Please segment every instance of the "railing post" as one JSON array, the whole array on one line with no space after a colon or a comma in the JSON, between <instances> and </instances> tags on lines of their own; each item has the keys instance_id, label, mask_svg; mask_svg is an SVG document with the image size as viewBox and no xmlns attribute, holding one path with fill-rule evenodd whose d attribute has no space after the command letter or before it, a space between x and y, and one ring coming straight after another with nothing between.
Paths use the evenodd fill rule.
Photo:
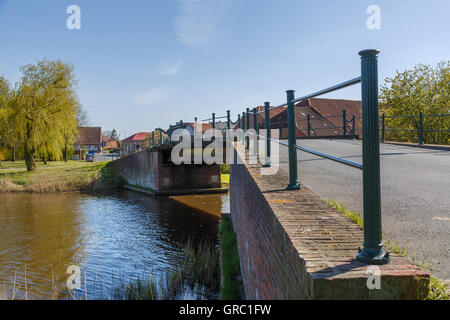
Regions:
<instances>
[{"instance_id":1,"label":"railing post","mask_svg":"<svg viewBox=\"0 0 450 320\"><path fill-rule=\"evenodd\" d=\"M385 113L383 113L382 116L382 135L381 142L384 143L385 141Z\"/></svg>"},{"instance_id":2,"label":"railing post","mask_svg":"<svg viewBox=\"0 0 450 320\"><path fill-rule=\"evenodd\" d=\"M160 142L161 147L163 144L163 131L161 130L159 130Z\"/></svg>"},{"instance_id":3,"label":"railing post","mask_svg":"<svg viewBox=\"0 0 450 320\"><path fill-rule=\"evenodd\" d=\"M311 135L311 125L310 118L310 114L307 114L307 125L308 137L312 136Z\"/></svg>"},{"instance_id":4,"label":"railing post","mask_svg":"<svg viewBox=\"0 0 450 320\"><path fill-rule=\"evenodd\" d=\"M284 118L280 117L279 126L279 138L282 139L283 130L282 125L283 127L283 119Z\"/></svg>"},{"instance_id":5,"label":"railing post","mask_svg":"<svg viewBox=\"0 0 450 320\"><path fill-rule=\"evenodd\" d=\"M237 119L238 125L238 129L242 128L241 127L241 119L239 114L238 117L238 121Z\"/></svg>"},{"instance_id":6,"label":"railing post","mask_svg":"<svg viewBox=\"0 0 450 320\"><path fill-rule=\"evenodd\" d=\"M288 129L288 134L289 156L289 184L287 188L289 190L300 190L300 185L298 181L297 155L296 142L296 132L295 109L295 103L292 101L295 100L295 90L287 90L287 107Z\"/></svg>"},{"instance_id":7,"label":"railing post","mask_svg":"<svg viewBox=\"0 0 450 320\"><path fill-rule=\"evenodd\" d=\"M230 110L227 110L227 129L230 130L231 128L231 123L230 114Z\"/></svg>"},{"instance_id":8,"label":"railing post","mask_svg":"<svg viewBox=\"0 0 450 320\"><path fill-rule=\"evenodd\" d=\"M214 130L216 126L215 119L215 113L212 113L212 127Z\"/></svg>"},{"instance_id":9,"label":"railing post","mask_svg":"<svg viewBox=\"0 0 450 320\"><path fill-rule=\"evenodd\" d=\"M250 128L250 119L249 112L250 112L249 108L246 108L246 126L247 132ZM246 140L246 150L249 150L250 143L250 139L247 133Z\"/></svg>"},{"instance_id":10,"label":"railing post","mask_svg":"<svg viewBox=\"0 0 450 320\"><path fill-rule=\"evenodd\" d=\"M270 158L271 156L271 140L270 142L271 137L270 116L270 102L265 102L265 108L264 106L265 112L265 119L266 139L266 159L265 164L262 166L267 168L271 166Z\"/></svg>"},{"instance_id":11,"label":"railing post","mask_svg":"<svg viewBox=\"0 0 450 320\"><path fill-rule=\"evenodd\" d=\"M242 115L242 128L245 135L245 112L243 112ZM245 139L243 135L242 142L244 145L245 143Z\"/></svg>"},{"instance_id":12,"label":"railing post","mask_svg":"<svg viewBox=\"0 0 450 320\"><path fill-rule=\"evenodd\" d=\"M423 137L423 112L420 112L419 117L419 144L422 145L424 144Z\"/></svg>"},{"instance_id":13,"label":"railing post","mask_svg":"<svg viewBox=\"0 0 450 320\"><path fill-rule=\"evenodd\" d=\"M254 155L257 155L258 153L258 135L259 131L257 117L257 108L254 108L253 111L253 118L254 136L254 144L253 142L254 150Z\"/></svg>"},{"instance_id":14,"label":"railing post","mask_svg":"<svg viewBox=\"0 0 450 320\"><path fill-rule=\"evenodd\" d=\"M364 50L359 53L361 57L361 74L363 125L363 187L364 219L364 247L357 255L357 260L370 264L385 264L389 262L389 253L383 252L381 214L380 166L380 160L378 94L378 65L377 61L379 50Z\"/></svg>"},{"instance_id":15,"label":"railing post","mask_svg":"<svg viewBox=\"0 0 450 320\"><path fill-rule=\"evenodd\" d=\"M183 128L183 120L180 120L180 130L184 129ZM180 135L179 139L180 143L182 139L183 139Z\"/></svg>"},{"instance_id":16,"label":"railing post","mask_svg":"<svg viewBox=\"0 0 450 320\"><path fill-rule=\"evenodd\" d=\"M347 115L346 110L343 110L343 135L346 136L347 134Z\"/></svg>"},{"instance_id":17,"label":"railing post","mask_svg":"<svg viewBox=\"0 0 450 320\"><path fill-rule=\"evenodd\" d=\"M154 135L155 131L152 131L152 148L156 147L155 146L155 140Z\"/></svg>"},{"instance_id":18,"label":"railing post","mask_svg":"<svg viewBox=\"0 0 450 320\"><path fill-rule=\"evenodd\" d=\"M355 119L355 115L353 115L352 120L352 139L355 139L356 134L355 133L355 126L356 122Z\"/></svg>"}]
</instances>

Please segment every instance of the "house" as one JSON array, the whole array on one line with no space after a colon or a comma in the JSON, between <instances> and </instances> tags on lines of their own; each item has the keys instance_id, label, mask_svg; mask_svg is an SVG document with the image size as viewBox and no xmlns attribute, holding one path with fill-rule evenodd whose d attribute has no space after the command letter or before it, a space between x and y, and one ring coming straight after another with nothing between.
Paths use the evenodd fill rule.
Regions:
<instances>
[{"instance_id":1,"label":"house","mask_svg":"<svg viewBox=\"0 0 450 320\"><path fill-rule=\"evenodd\" d=\"M353 128L351 120L354 115L356 117L355 126L355 132L357 136L361 137L362 133L361 128L361 122L362 106L361 101L355 100L330 99L318 98L311 98L299 102L295 107L297 133L297 137L304 137L308 136L307 116L310 115L310 131L311 136L342 136L344 133L343 110L346 110L346 120L347 118L346 128L347 134L351 134ZM280 125L280 118L283 123L283 127L282 138L287 138L287 110L284 106L279 113L271 119L271 129L279 129Z\"/></svg>"},{"instance_id":2,"label":"house","mask_svg":"<svg viewBox=\"0 0 450 320\"><path fill-rule=\"evenodd\" d=\"M215 128L220 131L224 134L225 134L228 127L228 123L224 121L220 121L215 123ZM230 125L231 127L231 124Z\"/></svg>"},{"instance_id":3,"label":"house","mask_svg":"<svg viewBox=\"0 0 450 320\"><path fill-rule=\"evenodd\" d=\"M143 145L148 139L151 133L149 132L139 132L121 141L121 153L126 155L127 154L138 152L142 150L143 150Z\"/></svg>"},{"instance_id":4,"label":"house","mask_svg":"<svg viewBox=\"0 0 450 320\"><path fill-rule=\"evenodd\" d=\"M83 159L83 149L86 153L91 154L100 153L101 151L102 136L101 131L101 127L78 127L78 136L76 141L74 145L74 154L73 159L79 160Z\"/></svg>"},{"instance_id":5,"label":"house","mask_svg":"<svg viewBox=\"0 0 450 320\"><path fill-rule=\"evenodd\" d=\"M119 139L117 133L118 132L114 129L111 131L106 131L102 133L102 152L105 153L119 153Z\"/></svg>"},{"instance_id":6,"label":"house","mask_svg":"<svg viewBox=\"0 0 450 320\"><path fill-rule=\"evenodd\" d=\"M176 130L180 130L180 129L188 131L191 136L192 134L193 136L194 132L195 123L185 122L181 121L179 122L178 122L174 125L170 125L168 131L167 129L167 134L169 138L170 141L172 136L172 135Z\"/></svg>"},{"instance_id":7,"label":"house","mask_svg":"<svg viewBox=\"0 0 450 320\"><path fill-rule=\"evenodd\" d=\"M119 148L119 145L117 140L112 140L108 137L102 135L102 149L103 153L117 153Z\"/></svg>"},{"instance_id":8,"label":"house","mask_svg":"<svg viewBox=\"0 0 450 320\"><path fill-rule=\"evenodd\" d=\"M197 123L197 125L196 130L198 134L204 135L206 131L214 129L213 128L213 124L211 123Z\"/></svg>"}]
</instances>

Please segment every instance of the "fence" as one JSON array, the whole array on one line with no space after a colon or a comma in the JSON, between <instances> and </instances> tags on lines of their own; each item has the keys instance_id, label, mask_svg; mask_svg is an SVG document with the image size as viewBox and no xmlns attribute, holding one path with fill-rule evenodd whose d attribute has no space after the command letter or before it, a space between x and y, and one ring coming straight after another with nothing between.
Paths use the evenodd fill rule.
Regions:
<instances>
[{"instance_id":1,"label":"fence","mask_svg":"<svg viewBox=\"0 0 450 320\"><path fill-rule=\"evenodd\" d=\"M169 142L169 137L163 132L165 131L159 128L158 128L149 135L148 140L148 149L152 149L163 145L168 142Z\"/></svg>"},{"instance_id":2,"label":"fence","mask_svg":"<svg viewBox=\"0 0 450 320\"><path fill-rule=\"evenodd\" d=\"M381 120L381 141L384 142L386 140L402 142L417 142L421 145L426 143L433 144L450 144L450 114L424 114L420 111L419 115L409 115L387 116L383 112ZM392 126L397 126L397 128L390 127ZM440 128L438 129L429 129L431 128Z\"/></svg>"},{"instance_id":3,"label":"fence","mask_svg":"<svg viewBox=\"0 0 450 320\"><path fill-rule=\"evenodd\" d=\"M216 120L226 119L226 127L220 128L223 129L231 129L233 124L236 124L231 121L231 111L229 110L227 110L227 114L226 116L222 116L216 117L216 113L212 113L212 117L208 119L201 120L200 122L208 122L212 124L212 128L215 129L216 129L217 124ZM197 126L197 120L196 118L195 123Z\"/></svg>"},{"instance_id":4,"label":"fence","mask_svg":"<svg viewBox=\"0 0 450 320\"><path fill-rule=\"evenodd\" d=\"M287 102L271 108L270 103L266 102L263 110L254 109L251 116L249 107L238 118L238 127L248 131L250 127L250 117L253 117L253 128L259 136L259 129L258 115L264 113L264 128L270 128L274 125L270 122L270 111L282 108L287 108L287 131L288 143L271 138L271 130L266 130L265 142L266 146L266 158L270 160L270 143L274 142L288 147L289 153L289 179L288 190L297 190L301 188L298 178L297 157L297 150L313 154L363 171L364 231L364 246L357 255L357 259L366 263L375 264L386 264L390 261L389 253L383 252L381 220L380 166L379 135L378 76L378 50L364 50L359 53L361 57L361 76L331 87L299 98L295 98L295 90L287 90ZM362 117L363 163L361 164L313 150L297 145L297 136L298 122L296 121L295 104L310 98L316 97L361 83L362 90ZM341 116L342 125L331 129L342 130L342 136L355 135L357 116L348 119L344 110ZM306 132L310 136L321 128L313 128L311 115L306 118ZM248 133L243 142L249 150L250 139ZM283 121L279 121L280 137L283 137ZM228 127L230 127L230 118L228 110L227 115ZM263 166L268 167L272 164L268 160ZM216 118L214 113L211 121L215 122ZM351 131L349 131L349 122L351 122Z\"/></svg>"},{"instance_id":5,"label":"fence","mask_svg":"<svg viewBox=\"0 0 450 320\"><path fill-rule=\"evenodd\" d=\"M417 115L410 115L388 116L383 112L380 121L380 138L381 142L389 141L404 142L416 142L420 144L450 144L450 114L424 114L421 112ZM297 139L306 138L360 138L362 135L362 128L361 123L362 117L354 114L350 117L347 116L347 110L343 109L341 114L325 116L319 115L305 114L301 119L296 118ZM252 114L256 113L258 116L258 125L260 129L278 129L280 138L287 138L287 126L288 122L281 117L274 121L274 117L270 117L268 126L263 118L262 122L259 116L266 111L256 111L256 107L248 116L252 123ZM238 124L240 128L245 127L239 116Z\"/></svg>"},{"instance_id":6,"label":"fence","mask_svg":"<svg viewBox=\"0 0 450 320\"><path fill-rule=\"evenodd\" d=\"M307 138L325 138L329 137L338 138L354 138L358 137L357 131L360 130L360 126L356 119L361 117L354 115L350 117L347 116L347 110L343 109L341 114L324 116L319 114L304 114L295 120L296 128L296 136L298 139ZM288 121L283 118L281 112L279 116L274 116L270 117L270 111L274 109L269 109L269 123L267 124L263 121L258 121L259 128L269 130L278 129L280 138L287 138L287 133ZM254 109L253 113L260 114L266 112L264 111L256 112Z\"/></svg>"}]
</instances>

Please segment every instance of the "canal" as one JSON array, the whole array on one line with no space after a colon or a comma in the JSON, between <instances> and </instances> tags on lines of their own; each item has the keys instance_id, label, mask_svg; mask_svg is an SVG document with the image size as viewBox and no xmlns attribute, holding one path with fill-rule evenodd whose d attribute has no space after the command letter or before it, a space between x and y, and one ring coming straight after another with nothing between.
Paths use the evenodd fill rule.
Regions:
<instances>
[{"instance_id":1,"label":"canal","mask_svg":"<svg viewBox=\"0 0 450 320\"><path fill-rule=\"evenodd\" d=\"M70 266L80 271L81 288L73 290L70 298L81 299L112 299L115 288L134 279L160 278L165 272L177 269L183 258L184 250L189 239L208 239L216 244L218 237L218 225L221 211L228 210L228 195L207 196L215 198L209 206L209 213L194 209L196 202L205 202L204 198L198 196L188 199L188 205L166 198L155 198L123 190L117 190L112 192L97 194L63 193L55 194L0 194L0 298L31 299L61 299L68 298L66 285L69 275L67 271ZM208 292L208 287L194 292L182 294L181 299L211 299L218 298L218 292Z\"/></svg>"}]
</instances>

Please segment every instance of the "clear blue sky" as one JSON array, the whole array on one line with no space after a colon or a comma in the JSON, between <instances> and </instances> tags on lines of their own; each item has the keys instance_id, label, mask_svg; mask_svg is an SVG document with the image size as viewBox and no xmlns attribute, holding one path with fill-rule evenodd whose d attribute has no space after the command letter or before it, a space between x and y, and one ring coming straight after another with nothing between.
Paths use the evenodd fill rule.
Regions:
<instances>
[{"instance_id":1,"label":"clear blue sky","mask_svg":"<svg viewBox=\"0 0 450 320\"><path fill-rule=\"evenodd\" d=\"M164 128L179 120L192 121L195 115L204 120L213 112L221 113L229 107L234 117L246 107L253 107L267 101L277 105L285 101L285 90L294 88L299 96L360 75L359 50L378 47L382 52L380 59L380 83L385 77L420 63L436 65L439 61L450 59L450 0L347 0L343 1L257 0L135 0L131 1L83 0L0 0L0 73L12 81L20 80L19 66L44 58L61 60L74 63L79 84L79 98L89 114L91 125L101 126L105 131L115 127L123 137L139 131L149 131L160 126ZM81 7L81 30L70 30L66 28L67 7L73 4ZM366 8L373 4L381 7L381 30L368 30ZM360 99L359 86L331 95L339 98Z\"/></svg>"}]
</instances>

